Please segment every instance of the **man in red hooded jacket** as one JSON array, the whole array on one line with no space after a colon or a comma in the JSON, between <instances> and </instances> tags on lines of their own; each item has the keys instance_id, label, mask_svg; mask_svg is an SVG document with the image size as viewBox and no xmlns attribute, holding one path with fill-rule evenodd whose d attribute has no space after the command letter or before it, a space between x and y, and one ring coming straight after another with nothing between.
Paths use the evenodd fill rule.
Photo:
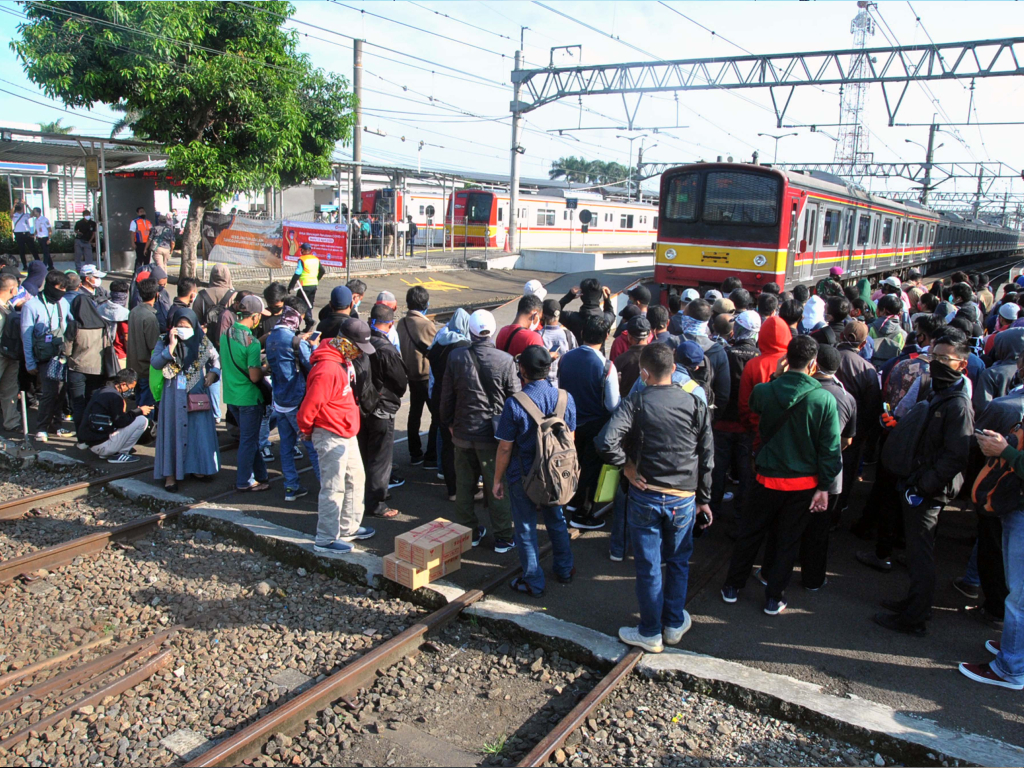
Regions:
<instances>
[{"instance_id":1,"label":"man in red hooded jacket","mask_svg":"<svg viewBox=\"0 0 1024 768\"><path fill-rule=\"evenodd\" d=\"M740 382L740 392L738 401L740 421L753 436L755 450L759 445L758 430L759 416L750 410L749 401L754 386L767 382L776 371L779 359L785 356L789 342L792 340L792 331L783 319L777 316L771 316L764 321L759 332L757 344L762 354L753 358L745 365Z\"/></svg>"},{"instance_id":2,"label":"man in red hooded jacket","mask_svg":"<svg viewBox=\"0 0 1024 768\"><path fill-rule=\"evenodd\" d=\"M320 552L349 553L352 549L351 540L372 538L375 529L362 526L365 476L356 436L360 427L360 410L353 393L355 370L352 361L364 354L375 354L375 349L370 342L370 327L362 320L350 319L342 324L339 335L320 344L310 358L312 368L306 381L306 393L297 413L297 422L300 439L314 443L321 469L321 488L318 499L318 522L314 549Z\"/></svg>"}]
</instances>

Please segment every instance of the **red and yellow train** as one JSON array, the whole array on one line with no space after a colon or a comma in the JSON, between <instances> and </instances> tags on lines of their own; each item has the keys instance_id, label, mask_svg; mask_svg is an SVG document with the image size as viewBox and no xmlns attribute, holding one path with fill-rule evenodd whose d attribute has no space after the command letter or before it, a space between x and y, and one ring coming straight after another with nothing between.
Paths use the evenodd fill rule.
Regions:
<instances>
[{"instance_id":1,"label":"red and yellow train","mask_svg":"<svg viewBox=\"0 0 1024 768\"><path fill-rule=\"evenodd\" d=\"M669 169L662 175L656 254L655 279L665 286L710 288L719 286L726 277L737 276L749 290L773 281L784 287L800 283L811 285L828 274L831 267L841 266L846 279L909 269L963 266L1022 250L1024 235L1019 231L932 210L918 204L897 202L857 189L828 174L782 171L764 166L729 163L698 163Z\"/></svg>"}]
</instances>

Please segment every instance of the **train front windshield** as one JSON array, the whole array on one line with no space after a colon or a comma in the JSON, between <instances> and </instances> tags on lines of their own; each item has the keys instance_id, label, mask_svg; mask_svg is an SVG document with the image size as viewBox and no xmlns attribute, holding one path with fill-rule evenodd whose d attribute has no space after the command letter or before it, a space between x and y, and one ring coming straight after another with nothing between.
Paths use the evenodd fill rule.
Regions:
<instances>
[{"instance_id":1,"label":"train front windshield","mask_svg":"<svg viewBox=\"0 0 1024 768\"><path fill-rule=\"evenodd\" d=\"M695 170L676 174L669 179L663 194L660 223L661 234L667 239L701 239L725 241L738 240L769 243L777 240L779 221L781 182L778 177L744 170Z\"/></svg>"},{"instance_id":2,"label":"train front windshield","mask_svg":"<svg viewBox=\"0 0 1024 768\"><path fill-rule=\"evenodd\" d=\"M492 207L494 203L494 194L489 192L471 192L467 193L457 193L455 197L455 215L458 218L465 215L467 223L490 223Z\"/></svg>"}]
</instances>

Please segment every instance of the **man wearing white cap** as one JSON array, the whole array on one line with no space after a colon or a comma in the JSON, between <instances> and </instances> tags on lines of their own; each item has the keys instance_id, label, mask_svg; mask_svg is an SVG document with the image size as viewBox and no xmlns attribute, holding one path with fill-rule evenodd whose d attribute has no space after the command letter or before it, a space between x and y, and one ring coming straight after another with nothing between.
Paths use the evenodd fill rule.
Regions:
<instances>
[{"instance_id":1,"label":"man wearing white cap","mask_svg":"<svg viewBox=\"0 0 1024 768\"><path fill-rule=\"evenodd\" d=\"M996 339L999 333L1012 327L1018 318L1020 311L1020 307L1016 303L1008 302L1001 305L997 314L995 332L989 335L986 339L984 345L984 352L987 361L991 359L987 356L991 355Z\"/></svg>"},{"instance_id":2,"label":"man wearing white cap","mask_svg":"<svg viewBox=\"0 0 1024 768\"><path fill-rule=\"evenodd\" d=\"M514 548L512 519L508 498L496 499L492 494L498 445L495 430L506 400L520 390L518 374L512 356L497 349L492 340L497 328L493 314L485 310L477 310L470 316L469 327L471 342L469 347L453 349L443 376L440 407L440 421L443 428L449 431L455 448L456 498L453 521L474 529L472 545L477 547L487 532L486 526L478 523L474 510L477 479L483 475L487 505L494 530L494 552L501 554Z\"/></svg>"},{"instance_id":3,"label":"man wearing white cap","mask_svg":"<svg viewBox=\"0 0 1024 768\"><path fill-rule=\"evenodd\" d=\"M740 384L745 365L760 353L757 342L762 321L758 311L746 310L741 312L731 321L720 319L728 315L723 315L716 319L722 326L719 338L725 344L731 380L730 394L727 402L719 405L719 417L713 424L715 455L712 479L711 508L717 517L726 498L726 477L731 467L739 485L734 495L733 513L726 522L726 533L735 536L739 515L753 481L750 460L752 445L752 435L742 424L739 413Z\"/></svg>"},{"instance_id":4,"label":"man wearing white cap","mask_svg":"<svg viewBox=\"0 0 1024 768\"><path fill-rule=\"evenodd\" d=\"M670 320L668 328L668 332L673 335L678 336L682 334L682 330L685 323L686 309L687 305L694 300L700 298L699 292L692 288L686 288L680 296L681 308L675 312ZM713 300L707 299L710 303ZM709 294L714 292L709 290Z\"/></svg>"},{"instance_id":5,"label":"man wearing white cap","mask_svg":"<svg viewBox=\"0 0 1024 768\"><path fill-rule=\"evenodd\" d=\"M543 302L547 295L547 290L539 280L535 279L530 279L524 286L523 296L535 295Z\"/></svg>"}]
</instances>

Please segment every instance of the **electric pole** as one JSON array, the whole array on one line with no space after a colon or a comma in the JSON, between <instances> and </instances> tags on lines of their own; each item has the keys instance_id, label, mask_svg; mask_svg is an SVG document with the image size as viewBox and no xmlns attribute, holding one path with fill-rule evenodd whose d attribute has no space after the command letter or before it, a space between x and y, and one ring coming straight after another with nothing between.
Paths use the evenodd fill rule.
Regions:
<instances>
[{"instance_id":1,"label":"electric pole","mask_svg":"<svg viewBox=\"0 0 1024 768\"><path fill-rule=\"evenodd\" d=\"M521 146L522 124L523 118L520 99L521 91L521 84L518 74L522 64L522 51L518 50L515 55L515 68L512 74L513 86L513 99L510 106L512 114L512 133L510 155L510 207L508 233L509 247L511 251L516 251L517 221L517 210L519 199L520 173L519 158L523 150Z\"/></svg>"},{"instance_id":2,"label":"electric pole","mask_svg":"<svg viewBox=\"0 0 1024 768\"><path fill-rule=\"evenodd\" d=\"M939 126L933 121L929 128L929 134L926 152L926 160L924 168L923 186L920 198L922 205L927 205L929 192L931 187L931 174L934 152L934 140Z\"/></svg>"},{"instance_id":3,"label":"electric pole","mask_svg":"<svg viewBox=\"0 0 1024 768\"><path fill-rule=\"evenodd\" d=\"M353 140L352 150L354 166L352 196L352 204L358 212L362 210L361 189L361 175L362 171L361 162L361 139L363 127L362 112L362 75L363 71L362 58L362 52L363 40L356 38L353 42L353 90L355 98Z\"/></svg>"},{"instance_id":4,"label":"electric pole","mask_svg":"<svg viewBox=\"0 0 1024 768\"><path fill-rule=\"evenodd\" d=\"M980 201L983 185L984 166L979 167L978 184L973 207L973 218L978 218L980 207Z\"/></svg>"}]
</instances>

